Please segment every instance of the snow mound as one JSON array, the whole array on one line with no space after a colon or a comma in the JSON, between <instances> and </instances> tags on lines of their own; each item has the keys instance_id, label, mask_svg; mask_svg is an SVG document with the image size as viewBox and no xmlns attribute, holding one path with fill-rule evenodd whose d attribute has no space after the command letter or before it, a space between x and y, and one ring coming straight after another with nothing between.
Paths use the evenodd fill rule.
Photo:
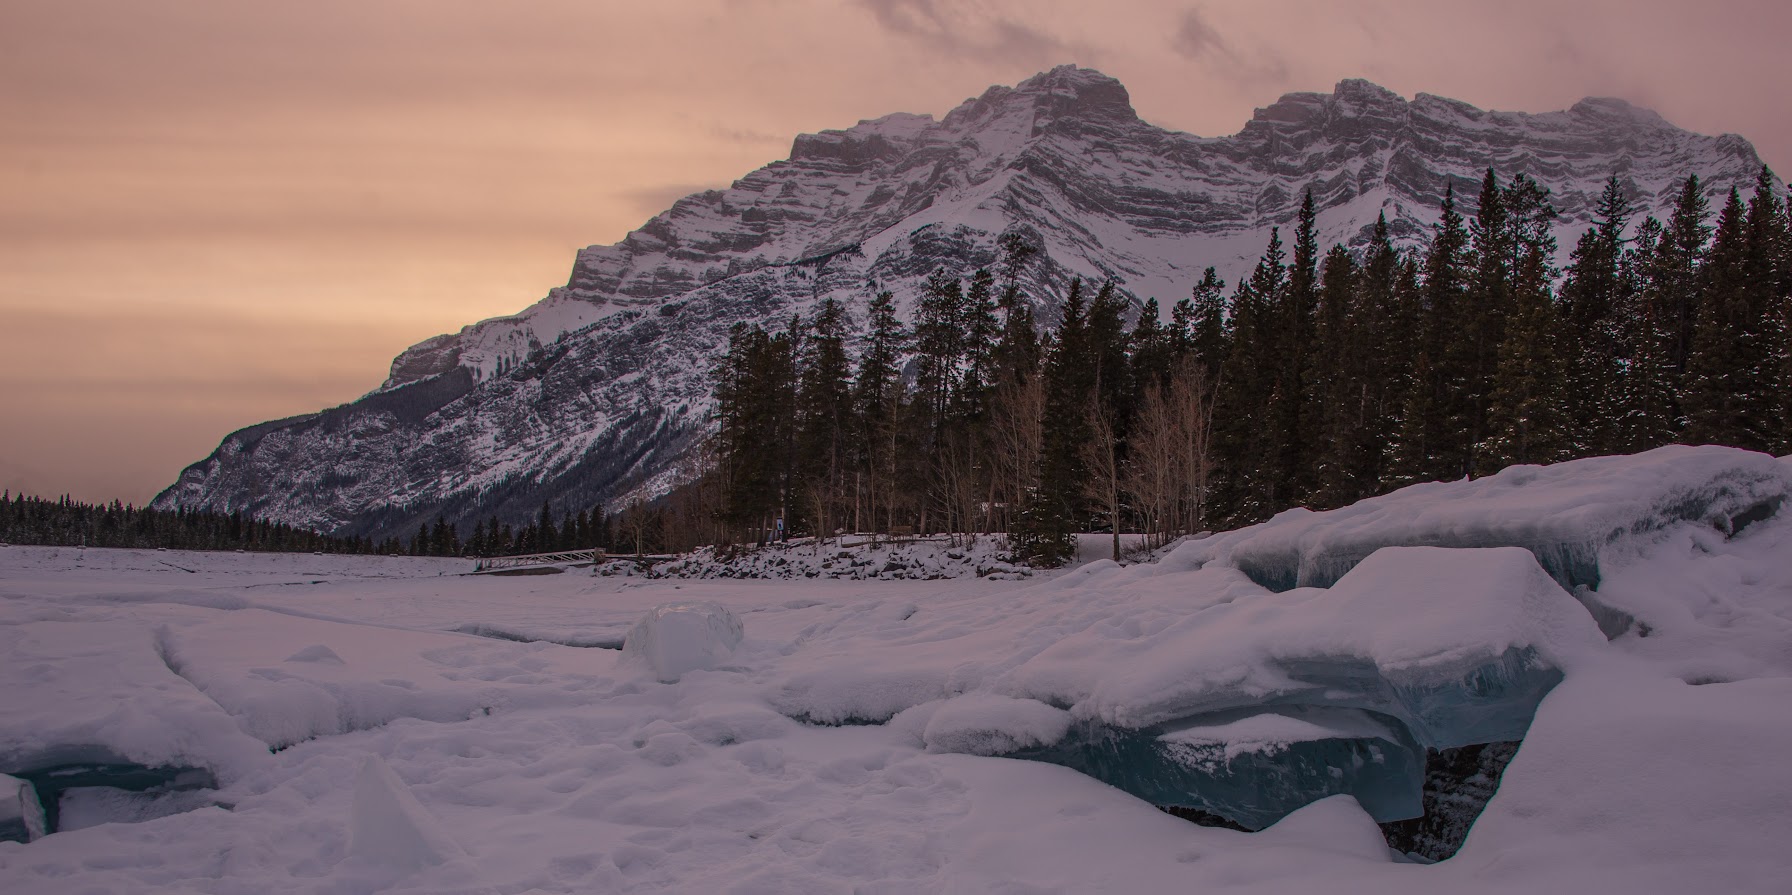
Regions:
<instances>
[{"instance_id":1,"label":"snow mound","mask_svg":"<svg viewBox=\"0 0 1792 895\"><path fill-rule=\"evenodd\" d=\"M928 752L980 755L1002 755L1055 744L1070 730L1071 718L1068 712L1034 700L1015 698L986 693L974 693L912 708L891 721L900 727L923 721L918 737Z\"/></svg>"},{"instance_id":2,"label":"snow mound","mask_svg":"<svg viewBox=\"0 0 1792 895\"><path fill-rule=\"evenodd\" d=\"M703 602L679 602L657 605L630 630L624 642L622 652L625 659L644 663L649 666L658 680L664 683L675 683L689 672L714 669L728 660L742 640L744 630L741 620L731 611L715 603Z\"/></svg>"},{"instance_id":3,"label":"snow mound","mask_svg":"<svg viewBox=\"0 0 1792 895\"><path fill-rule=\"evenodd\" d=\"M1772 678L1699 686L1661 677L1639 663L1614 661L1572 676L1543 704L1531 733L1505 773L1501 786L1453 862L1477 869L1491 886L1514 892L1550 868L1603 867L1599 888L1609 891L1783 891L1784 879L1766 868L1785 865L1787 806L1792 804L1792 766L1784 761L1785 744L1792 742L1792 679Z\"/></svg>"},{"instance_id":4,"label":"snow mound","mask_svg":"<svg viewBox=\"0 0 1792 895\"><path fill-rule=\"evenodd\" d=\"M357 856L406 869L415 869L447 862L463 855L463 851L410 792L389 766L376 755L370 755L363 764L355 782L352 813L352 850Z\"/></svg>"},{"instance_id":5,"label":"snow mound","mask_svg":"<svg viewBox=\"0 0 1792 895\"><path fill-rule=\"evenodd\" d=\"M1356 800L1346 795L1337 795L1318 800L1290 814L1258 835L1255 844L1268 847L1302 848L1341 853L1379 863L1387 862L1389 855L1380 831L1374 821Z\"/></svg>"},{"instance_id":6,"label":"snow mound","mask_svg":"<svg viewBox=\"0 0 1792 895\"><path fill-rule=\"evenodd\" d=\"M1792 493L1792 470L1768 455L1727 447L1673 445L1634 455L1589 458L1545 466L1515 466L1481 479L1417 485L1328 512L1289 510L1262 524L1187 544L1180 562L1218 562L1237 567L1271 591L1332 584L1377 549L1397 545L1468 547L1513 546L1527 548L1565 589L1601 586L1601 555L1613 546L1690 521L1729 535L1771 515Z\"/></svg>"}]
</instances>

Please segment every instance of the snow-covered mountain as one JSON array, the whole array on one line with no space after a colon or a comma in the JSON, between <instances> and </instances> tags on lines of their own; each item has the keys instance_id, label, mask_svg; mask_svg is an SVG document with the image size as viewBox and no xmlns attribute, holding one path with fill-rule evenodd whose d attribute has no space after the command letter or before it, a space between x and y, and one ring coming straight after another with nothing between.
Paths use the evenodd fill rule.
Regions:
<instances>
[{"instance_id":1,"label":"snow-covered mountain","mask_svg":"<svg viewBox=\"0 0 1792 895\"><path fill-rule=\"evenodd\" d=\"M430 519L523 518L547 499L569 506L665 491L679 476L679 461L705 428L711 366L736 321L778 323L832 295L861 323L874 293L891 289L906 312L925 277L939 267L964 273L991 261L1001 232L1028 229L1046 249L1028 284L1046 319L1068 278L1113 279L1136 300L1155 296L1168 308L1212 265L1233 282L1253 264L1272 227L1292 223L1305 190L1318 200L1321 243L1362 241L1380 213L1405 245L1427 233L1447 183L1470 212L1484 169L1531 176L1554 191L1562 246L1572 246L1607 178L1616 173L1639 208L1661 215L1684 176L1697 172L1714 192L1751 184L1762 162L1746 139L1695 135L1620 100L1586 99L1567 111L1538 114L1493 112L1423 93L1410 101L1364 80L1344 80L1330 93L1292 93L1261 110L1235 135L1207 139L1142 122L1121 83L1094 70L1063 66L967 101L942 118L899 113L796 139L789 155L722 189L687 196L616 244L579 251L568 283L517 315L486 320L415 345L395 359L385 384L352 404L234 432L157 498L156 506L239 510L328 532L392 534Z\"/></svg>"}]
</instances>

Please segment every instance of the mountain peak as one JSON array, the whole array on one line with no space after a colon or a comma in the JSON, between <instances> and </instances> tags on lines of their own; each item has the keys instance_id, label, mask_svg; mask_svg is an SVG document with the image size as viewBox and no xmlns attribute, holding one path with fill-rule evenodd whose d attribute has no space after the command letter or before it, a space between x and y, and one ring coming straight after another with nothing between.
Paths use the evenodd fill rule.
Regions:
<instances>
[{"instance_id":1,"label":"mountain peak","mask_svg":"<svg viewBox=\"0 0 1792 895\"><path fill-rule=\"evenodd\" d=\"M1138 121L1127 90L1118 80L1096 70L1065 64L1032 76L1014 87L995 86L988 89L981 96L967 100L947 115L944 124L954 128L975 127L993 119L1018 114L1031 114L1041 123L1072 117L1087 122L1129 123Z\"/></svg>"},{"instance_id":2,"label":"mountain peak","mask_svg":"<svg viewBox=\"0 0 1792 895\"><path fill-rule=\"evenodd\" d=\"M1333 92L1333 97L1339 100L1370 104L1402 105L1406 102L1399 94L1366 79L1351 78L1338 81Z\"/></svg>"}]
</instances>

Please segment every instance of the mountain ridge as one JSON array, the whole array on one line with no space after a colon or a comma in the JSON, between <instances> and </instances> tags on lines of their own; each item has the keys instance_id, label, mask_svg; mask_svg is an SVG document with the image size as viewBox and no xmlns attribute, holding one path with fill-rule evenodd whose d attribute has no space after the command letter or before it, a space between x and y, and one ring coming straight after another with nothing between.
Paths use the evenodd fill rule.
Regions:
<instances>
[{"instance_id":1,"label":"mountain ridge","mask_svg":"<svg viewBox=\"0 0 1792 895\"><path fill-rule=\"evenodd\" d=\"M398 355L383 385L346 406L234 432L155 500L155 506L238 510L339 534L395 534L441 514L453 521L529 517L545 499L564 507L664 492L679 476L678 460L701 433L708 404L707 369L734 321L773 322L832 295L860 322L873 293L892 288L906 310L920 280L940 266L962 273L992 261L994 238L1010 229L1030 232L1046 250L1026 285L1047 321L1068 278L1114 279L1129 296L1174 302L1210 264L1232 282L1255 260L1270 227L1291 222L1304 191L1315 193L1322 243L1360 244L1378 214L1386 214L1397 242L1410 246L1426 233L1447 185L1469 211L1483 170L1530 175L1554 191L1561 244L1571 247L1608 175L1616 174L1642 212L1659 214L1686 173L1698 173L1715 190L1752 183L1761 161L1744 138L1692 134L1621 100L1588 98L1559 113L1496 112L1424 93L1409 100L1363 79L1341 81L1331 93L1286 93L1228 137L1200 137L1157 127L1139 119L1121 82L1089 69L1061 66L1009 87L992 87L941 117L899 113L794 138L790 155L721 188L687 195L617 243L580 249L567 282L527 309L426 340Z\"/></svg>"}]
</instances>

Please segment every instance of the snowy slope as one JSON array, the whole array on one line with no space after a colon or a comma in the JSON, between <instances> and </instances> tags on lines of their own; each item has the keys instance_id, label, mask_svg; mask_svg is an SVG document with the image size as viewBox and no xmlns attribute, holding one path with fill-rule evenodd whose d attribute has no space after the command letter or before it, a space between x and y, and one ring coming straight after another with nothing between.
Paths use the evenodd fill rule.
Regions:
<instances>
[{"instance_id":1,"label":"snowy slope","mask_svg":"<svg viewBox=\"0 0 1792 895\"><path fill-rule=\"evenodd\" d=\"M1427 232L1447 183L1470 211L1484 169L1531 176L1554 190L1561 246L1571 248L1607 178L1616 172L1638 207L1661 214L1679 180L1698 172L1714 191L1750 184L1761 162L1745 139L1694 135L1617 100L1588 99L1566 111L1543 114L1491 112L1423 93L1410 101L1365 81L1342 81L1331 94L1291 93L1257 113L1238 134L1210 139L1158 128L1136 117L1122 84L1097 72L1065 66L967 101L942 118L897 114L795 139L790 155L723 188L687 196L616 244L580 250L568 282L517 315L486 320L418 344L397 357L384 386L350 405L235 432L159 497L156 505L251 510L275 520L336 532L403 532L443 511L453 521L497 514L520 521L547 497L582 504L623 494L662 494L678 476L677 461L706 420L709 368L736 321L779 325L824 297L839 298L859 324L874 293L890 288L907 314L922 279L939 267L965 273L992 260L995 238L1007 230L1029 231L1047 256L1027 284L1036 301L1054 302L1072 276L1116 281L1135 299L1157 297L1166 311L1211 265L1235 282L1261 252L1270 226L1291 224L1305 190L1315 193L1322 241L1360 242L1380 213L1406 246Z\"/></svg>"},{"instance_id":2,"label":"snowy slope","mask_svg":"<svg viewBox=\"0 0 1792 895\"><path fill-rule=\"evenodd\" d=\"M567 574L527 578L452 575L465 563L0 547L0 633L32 650L0 653L9 701L0 732L10 742L78 737L153 761L166 729L77 724L108 698L177 719L232 718L234 729L193 724L186 760L217 771L218 785L143 823L97 823L141 815L85 797L84 827L0 847L0 890L11 892L1154 892L1781 892L1792 862L1782 840L1792 820L1792 774L1781 756L1792 733L1792 513L1782 503L1738 532L1720 529L1721 512L1639 511L1616 540L1607 525L1627 488L1640 508L1676 487L1720 507L1718 482L1751 470L1757 489L1792 488L1792 464L1731 450L1577 461L1532 476L1543 495L1501 497L1423 486L1393 495L1445 531L1473 517L1507 537L1552 534L1601 543L1598 597L1645 621L1610 638L1526 549L1402 545L1438 533L1390 516L1342 515L1357 536L1386 544L1328 587L1264 588L1203 541L1134 567L1100 561L1031 581L650 581ZM1173 746L1239 763L1295 755L1315 741L1399 739L1408 719L1351 708L1367 683L1444 683L1517 647L1554 669L1503 779L1456 855L1430 867L1394 860L1372 818L1372 792L1316 798L1256 834L1193 825L1036 752L1075 741L1091 724L1138 725L1195 711L1202 722L1150 729ZM536 631L570 641L620 636L664 603L711 604L740 623L741 638L668 683L621 651L470 635L465 630ZM327 695L344 723L274 753L240 754L245 737L287 738L268 719L317 717ZM140 657L132 636L173 644L123 677L93 662L99 646ZM1296 515L1211 541L1297 541L1314 523ZM1604 495L1603 507L1564 532L1547 495ZM704 639L660 631L674 648Z\"/></svg>"}]
</instances>

